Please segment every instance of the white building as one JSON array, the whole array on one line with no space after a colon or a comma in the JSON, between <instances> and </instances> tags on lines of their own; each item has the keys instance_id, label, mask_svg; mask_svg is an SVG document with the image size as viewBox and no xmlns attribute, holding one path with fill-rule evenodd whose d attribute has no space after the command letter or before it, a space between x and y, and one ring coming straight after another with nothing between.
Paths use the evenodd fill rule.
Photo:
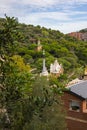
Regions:
<instances>
[{"instance_id":1,"label":"white building","mask_svg":"<svg viewBox=\"0 0 87 130\"><path fill-rule=\"evenodd\" d=\"M54 75L58 76L63 73L63 68L61 64L60 65L56 59L53 64L50 65L50 74L54 74Z\"/></svg>"},{"instance_id":2,"label":"white building","mask_svg":"<svg viewBox=\"0 0 87 130\"><path fill-rule=\"evenodd\" d=\"M43 49L43 64L42 73L41 71L40 76L44 76L53 75L57 77L61 75L59 74L63 74L63 68L61 64L60 65L56 59L53 64L50 65L50 73L49 75L48 71L46 67L45 60L45 51Z\"/></svg>"}]
</instances>

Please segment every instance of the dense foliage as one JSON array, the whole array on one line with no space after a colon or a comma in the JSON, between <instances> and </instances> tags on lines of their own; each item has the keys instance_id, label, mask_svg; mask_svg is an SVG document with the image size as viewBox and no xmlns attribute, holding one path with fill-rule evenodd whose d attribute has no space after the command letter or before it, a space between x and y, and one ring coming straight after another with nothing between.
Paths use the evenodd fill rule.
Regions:
<instances>
[{"instance_id":1,"label":"dense foliage","mask_svg":"<svg viewBox=\"0 0 87 130\"><path fill-rule=\"evenodd\" d=\"M25 39L25 35L23 38L22 35L19 29L20 24L18 22L14 17L11 18L6 16L6 18L2 23L1 21L0 36L0 66L0 117L0 129L3 130L51 130L55 130L59 129L60 130L64 130L66 129L65 118L65 113L62 107L62 103L60 99L60 96L64 87L61 81L67 77L63 75L60 79L59 77L59 83L57 79L53 78L48 79L44 77L39 77L39 76L37 72L36 75L31 73L32 72L32 68L35 67L37 60L42 57L42 56L41 52L39 52L35 51L36 44L30 44L30 43L26 45L24 41L24 43L21 42ZM49 52L48 51L48 56L52 57ZM46 31L45 33L44 31L45 35L47 35Z\"/></svg>"},{"instance_id":2,"label":"dense foliage","mask_svg":"<svg viewBox=\"0 0 87 130\"><path fill-rule=\"evenodd\" d=\"M13 18L7 17L4 19L0 19L0 68L1 66L0 75L0 129L2 130L6 129L11 130L52 130L65 130L64 112L62 108L60 97L64 88L64 86L67 82L73 78L77 77L81 78L83 76L84 68L87 63L87 42L80 41L67 35L62 34L61 32L49 29L43 27L30 25L20 24L17 19ZM48 79L39 77L39 73L41 72L42 68L42 50L37 51L38 43L37 45L39 39L43 48L46 52L46 65L49 71L50 63L57 59L63 66L64 70L64 74L59 77L58 79L54 77L49 77L49 81Z\"/></svg>"},{"instance_id":3,"label":"dense foliage","mask_svg":"<svg viewBox=\"0 0 87 130\"><path fill-rule=\"evenodd\" d=\"M60 64L61 63L62 63L64 70L64 71L68 78L69 76L70 78L71 79L77 77L81 77L83 74L85 65L87 64L87 42L80 41L67 35L65 35L58 31L45 28L45 27L36 26L23 24L18 23L18 24L16 27L16 29L21 35L19 39L20 45L19 43L19 48L16 50L17 54L23 57L26 63L30 64L32 68L36 68L37 69L36 73L37 72L41 73L40 72L42 68L42 51L36 51L38 41L39 39L43 48L46 52L46 62L48 70L50 69L50 63L54 61L55 58L57 58ZM3 28L2 21L4 22L5 21L4 19L0 19L0 25L1 29ZM3 37L5 37L4 35ZM13 51L13 48L12 49Z\"/></svg>"},{"instance_id":4,"label":"dense foliage","mask_svg":"<svg viewBox=\"0 0 87 130\"><path fill-rule=\"evenodd\" d=\"M58 58L59 63L62 63L64 70L65 74L66 72L67 77L70 77L70 79L77 77L81 77L83 74L84 68L87 63L87 42L80 41L67 35L62 34L61 32L49 29L44 28L44 27L30 25L20 24L18 26L18 30L23 33L24 39L25 40L20 41L20 46L18 52L19 55L23 56L27 64L28 63L32 65L30 66L37 68L37 72L41 73L40 72L42 68L42 51L36 51L37 45L38 40L40 40L43 49L45 49L46 53L46 64L49 71L50 68L50 63L52 63L56 57L57 60ZM71 74L71 78L70 76Z\"/></svg>"}]
</instances>

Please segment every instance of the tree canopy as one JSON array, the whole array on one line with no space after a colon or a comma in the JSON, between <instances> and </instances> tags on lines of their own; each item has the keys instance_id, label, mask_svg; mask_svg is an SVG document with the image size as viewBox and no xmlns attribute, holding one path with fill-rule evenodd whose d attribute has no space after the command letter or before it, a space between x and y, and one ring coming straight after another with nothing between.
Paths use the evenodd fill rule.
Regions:
<instances>
[{"instance_id":1,"label":"tree canopy","mask_svg":"<svg viewBox=\"0 0 87 130\"><path fill-rule=\"evenodd\" d=\"M30 45L21 42L21 38L26 39L25 35L23 38L22 33L19 32L20 25L18 22L18 20L13 17L11 18L7 16L6 17L4 23L3 22L2 27L0 30L0 42L1 46L0 63L1 70L0 71L0 119L0 129L3 130L5 129L10 130L40 130L45 130L43 129L50 130L54 130L58 129L60 130L64 130L66 129L65 118L65 113L62 107L62 103L60 99L60 94L63 88L62 84L57 84L57 79L52 80L52 79L48 80L47 78L38 76L37 72L36 75L31 73L32 72L31 70L35 67L37 59L42 57L42 53L41 52L37 52L35 46L31 46L29 50ZM39 28L38 25L34 31L39 32L40 26ZM30 61L26 58L29 57L33 60L30 65ZM44 32L43 34L45 38L47 33L48 32ZM47 55L51 57L52 57L48 51ZM53 86L56 84L56 92ZM26 27L24 24L21 26ZM28 26L32 28L34 26ZM47 31L45 28L43 30ZM62 80L63 76L61 79Z\"/></svg>"}]
</instances>

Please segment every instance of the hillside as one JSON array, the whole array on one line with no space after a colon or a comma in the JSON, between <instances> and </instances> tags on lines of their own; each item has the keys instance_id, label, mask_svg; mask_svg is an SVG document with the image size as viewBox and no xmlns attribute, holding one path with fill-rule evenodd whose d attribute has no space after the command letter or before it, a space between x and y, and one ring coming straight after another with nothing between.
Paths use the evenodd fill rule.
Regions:
<instances>
[{"instance_id":1,"label":"hillside","mask_svg":"<svg viewBox=\"0 0 87 130\"><path fill-rule=\"evenodd\" d=\"M71 78L79 77L82 76L84 69L84 67L87 63L87 42L83 41L80 41L75 38L69 36L62 33L61 32L49 29L48 29L44 27L29 25L18 23L17 29L20 33L21 34L21 38L19 42L19 46L17 51L16 53L20 55L24 58L25 63L30 64L31 67L33 68L37 68L36 72L40 73L42 69L42 49L41 51L37 51L37 45L39 39L43 49L45 49L46 53L46 65L49 71L49 69L50 63L54 61L54 59L57 59L63 66L64 70L64 74ZM4 19L0 19L0 31L3 27L3 25Z\"/></svg>"}]
</instances>

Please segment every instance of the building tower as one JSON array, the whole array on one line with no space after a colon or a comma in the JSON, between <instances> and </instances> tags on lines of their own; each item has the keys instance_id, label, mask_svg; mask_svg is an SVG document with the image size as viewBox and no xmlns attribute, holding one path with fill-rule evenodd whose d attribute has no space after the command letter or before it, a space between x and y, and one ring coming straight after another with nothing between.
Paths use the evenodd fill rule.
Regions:
<instances>
[{"instance_id":1,"label":"building tower","mask_svg":"<svg viewBox=\"0 0 87 130\"><path fill-rule=\"evenodd\" d=\"M42 73L39 75L44 76L48 76L48 72L45 64L45 50L43 50L43 64Z\"/></svg>"},{"instance_id":2,"label":"building tower","mask_svg":"<svg viewBox=\"0 0 87 130\"><path fill-rule=\"evenodd\" d=\"M40 42L40 40L38 40L37 45L37 50L38 52L42 50L42 46Z\"/></svg>"}]
</instances>

